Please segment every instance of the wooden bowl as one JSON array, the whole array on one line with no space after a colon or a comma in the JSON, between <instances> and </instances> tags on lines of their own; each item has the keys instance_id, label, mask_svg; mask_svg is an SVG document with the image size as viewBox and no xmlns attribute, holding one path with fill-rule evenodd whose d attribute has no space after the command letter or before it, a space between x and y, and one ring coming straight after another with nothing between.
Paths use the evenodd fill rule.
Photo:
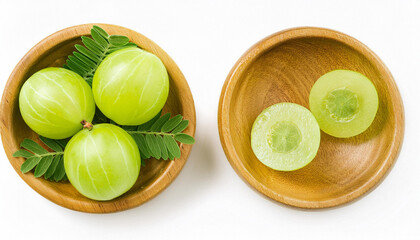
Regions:
<instances>
[{"instance_id":1,"label":"wooden bowl","mask_svg":"<svg viewBox=\"0 0 420 240\"><path fill-rule=\"evenodd\" d=\"M218 114L218 125L221 142L226 155L231 165L242 178L258 191L279 202L302 208L322 208L336 206L350 201L362 195L379 183L394 163L400 150L403 138L404 126L403 104L399 92L391 74L382 61L369 49L357 40L342 33L326 29L305 27L290 29L276 33L262 40L249 49L236 63L226 79L220 98ZM265 166L255 156L250 145L250 133L254 120L267 107L280 102L293 102L309 108L309 95L311 88L317 79L324 74L335 69L348 69L363 73L373 82L379 95L379 109L372 125L363 133L352 138L340 139L321 133L321 144L316 158L308 165L300 170L289 172L275 171Z\"/></svg>"},{"instance_id":2,"label":"wooden bowl","mask_svg":"<svg viewBox=\"0 0 420 240\"><path fill-rule=\"evenodd\" d=\"M189 155L192 145L181 145L182 158L171 161L167 161L151 159L146 161L146 166L141 168L140 176L131 190L114 200L102 202L91 200L81 195L69 182L59 183L48 181L42 178L35 178L32 173L22 174L19 167L24 162L24 158L15 158L11 155L18 149L21 142L24 138L31 138L38 141L38 135L31 130L24 122L20 114L18 103L19 92L22 85L32 74L41 69L52 66L62 66L69 55L75 50L74 45L81 44L81 36L90 36L90 30L93 24L85 24L64 29L49 36L33 47L16 66L9 78L3 93L1 105L1 130L3 146L11 164L22 179L41 195L57 204L67 208L79 211L97 213L108 213L128 209L139 205L154 197L168 186L180 172ZM191 122L185 133L193 136L195 132L195 107L190 89L181 71L172 59L156 44L144 36L132 30L119 26L104 24L96 24L111 34L125 35L133 42L142 48L157 55L166 66L170 79L170 90L168 99L163 111L175 114L181 114Z\"/></svg>"}]
</instances>

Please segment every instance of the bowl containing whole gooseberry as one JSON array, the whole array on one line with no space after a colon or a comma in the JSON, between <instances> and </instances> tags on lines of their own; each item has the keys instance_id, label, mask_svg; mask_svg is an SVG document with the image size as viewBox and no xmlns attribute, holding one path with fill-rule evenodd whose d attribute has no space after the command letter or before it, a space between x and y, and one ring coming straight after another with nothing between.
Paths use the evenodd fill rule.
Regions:
<instances>
[{"instance_id":1,"label":"bowl containing whole gooseberry","mask_svg":"<svg viewBox=\"0 0 420 240\"><path fill-rule=\"evenodd\" d=\"M11 164L24 181L44 197L64 207L79 211L99 213L113 212L128 209L139 205L154 197L169 185L180 172L187 159L194 141L195 125L195 109L191 92L183 75L173 60L157 45L139 33L119 26L103 24L84 24L64 29L49 36L32 48L15 67L5 87L1 104L1 131L4 148Z\"/></svg>"}]
</instances>

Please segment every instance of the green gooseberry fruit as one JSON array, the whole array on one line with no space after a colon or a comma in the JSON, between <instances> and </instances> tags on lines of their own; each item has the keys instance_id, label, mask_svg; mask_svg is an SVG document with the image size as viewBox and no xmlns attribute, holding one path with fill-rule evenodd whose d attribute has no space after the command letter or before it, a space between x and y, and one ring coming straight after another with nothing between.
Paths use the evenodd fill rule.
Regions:
<instances>
[{"instance_id":1,"label":"green gooseberry fruit","mask_svg":"<svg viewBox=\"0 0 420 240\"><path fill-rule=\"evenodd\" d=\"M64 164L66 173L70 182L82 195L95 200L104 201L113 199L127 192L135 183L139 175L140 167L140 155L139 150L133 138L125 131L116 125L108 124L98 124L93 126L89 123L85 123L85 128L71 138L67 145L64 152Z\"/></svg>"},{"instance_id":2,"label":"green gooseberry fruit","mask_svg":"<svg viewBox=\"0 0 420 240\"><path fill-rule=\"evenodd\" d=\"M62 139L70 137L79 131L83 126L79 123L83 120L90 121L93 119L95 111L95 104L91 89L90 87L82 77L72 71L62 68L49 67L41 70L32 75L22 86L19 96L19 104L20 112L25 122L34 132L45 137L55 139Z\"/></svg>"},{"instance_id":3,"label":"green gooseberry fruit","mask_svg":"<svg viewBox=\"0 0 420 240\"><path fill-rule=\"evenodd\" d=\"M163 107L167 99L169 91L169 78L165 67L161 60L153 54L138 48L127 48L113 52L107 56L97 69L93 78L92 87L94 98L97 105L104 115L120 125L139 125L148 121L154 117Z\"/></svg>"}]
</instances>

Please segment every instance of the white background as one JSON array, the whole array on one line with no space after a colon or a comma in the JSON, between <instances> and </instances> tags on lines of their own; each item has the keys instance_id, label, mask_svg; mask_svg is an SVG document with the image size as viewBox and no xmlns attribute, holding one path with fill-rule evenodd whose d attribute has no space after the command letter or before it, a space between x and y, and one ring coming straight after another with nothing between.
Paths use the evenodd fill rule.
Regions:
<instances>
[{"instance_id":1,"label":"white background","mask_svg":"<svg viewBox=\"0 0 420 240\"><path fill-rule=\"evenodd\" d=\"M301 239L305 237L313 239L420 239L420 161L419 157L420 115L420 1L274 1L128 1L22 1L0 0L0 85L2 90L13 68L28 50L40 40L58 30L78 24L97 22L116 24L130 28L145 35L157 43L173 58L185 75L193 94L197 113L197 125L196 142L189 159L179 176L164 192L142 206L126 211L113 214L86 214L65 209L45 199L24 183L12 168L4 152L0 150L0 239L88 239L219 239ZM339 208L315 211L294 209L271 201L251 189L238 177L227 161L219 141L217 126L217 109L220 92L227 74L236 61L251 45L268 35L284 29L297 26L317 26L335 29L355 37L375 51L390 69L398 85L405 105L406 131L402 151L393 169L380 186L372 192L359 200Z\"/></svg>"}]
</instances>

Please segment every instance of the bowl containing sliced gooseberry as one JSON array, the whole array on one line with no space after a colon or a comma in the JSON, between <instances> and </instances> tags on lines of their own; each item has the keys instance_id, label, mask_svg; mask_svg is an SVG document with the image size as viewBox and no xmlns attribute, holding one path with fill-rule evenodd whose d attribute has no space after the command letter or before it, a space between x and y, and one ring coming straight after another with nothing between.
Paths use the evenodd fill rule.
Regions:
<instances>
[{"instance_id":1,"label":"bowl containing sliced gooseberry","mask_svg":"<svg viewBox=\"0 0 420 240\"><path fill-rule=\"evenodd\" d=\"M385 65L370 49L354 38L333 30L310 27L301 27L278 32L262 40L249 49L236 63L227 77L219 100L218 121L220 139L227 158L234 169L249 185L270 198L282 203L301 208L320 208L333 207L352 201L375 187L386 175L394 164L402 145L404 130L404 114L402 101L394 79Z\"/></svg>"},{"instance_id":2,"label":"bowl containing sliced gooseberry","mask_svg":"<svg viewBox=\"0 0 420 240\"><path fill-rule=\"evenodd\" d=\"M173 60L156 44L141 34L123 27L106 24L85 24L64 29L49 36L33 47L15 67L5 87L1 104L1 130L3 146L11 164L22 179L42 196L64 207L82 212L106 213L124 210L137 206L151 199L167 187L177 176L187 160L194 140L195 126L195 109L191 91L182 73Z\"/></svg>"}]
</instances>

